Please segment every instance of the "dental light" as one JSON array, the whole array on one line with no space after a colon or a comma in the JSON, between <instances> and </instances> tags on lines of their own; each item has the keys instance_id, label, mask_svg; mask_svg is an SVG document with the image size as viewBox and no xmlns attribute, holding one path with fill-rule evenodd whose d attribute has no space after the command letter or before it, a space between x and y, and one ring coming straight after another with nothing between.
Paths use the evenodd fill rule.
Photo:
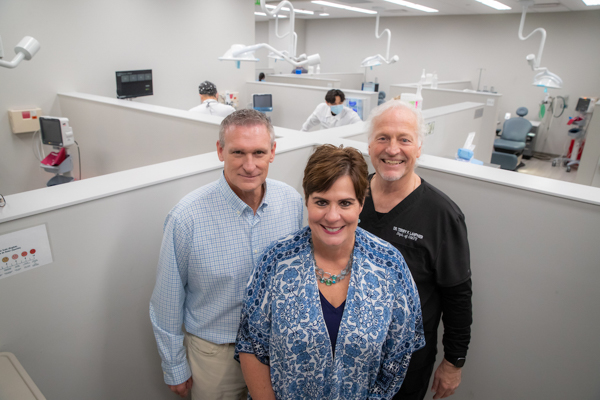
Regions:
<instances>
[{"instance_id":1,"label":"dental light","mask_svg":"<svg viewBox=\"0 0 600 400\"><path fill-rule=\"evenodd\" d=\"M267 57L284 60L296 67L320 64L320 58L319 54L307 56L303 54L299 57L295 56L296 51L297 35L294 30L295 16L294 8L290 1L286 0L281 1L276 7L271 6L267 7L265 0L260 0L261 9L267 16L276 18L276 34L278 38L290 37L289 51L280 51L265 43L248 46L241 44L235 44L218 60L229 61L237 61L237 68L240 68L240 61L249 61L256 62L259 60L254 56L254 52L262 48L267 48L270 52ZM289 23L289 31L285 34L279 36L277 22L280 15L278 15L282 9L290 12Z\"/></svg>"},{"instance_id":2,"label":"dental light","mask_svg":"<svg viewBox=\"0 0 600 400\"><path fill-rule=\"evenodd\" d=\"M37 40L29 36L25 36L17 45L14 50L16 55L11 62L0 60L0 66L7 68L16 68L23 59L27 60L31 60L39 50L41 46ZM2 54L2 47L0 39L0 57Z\"/></svg>"},{"instance_id":3,"label":"dental light","mask_svg":"<svg viewBox=\"0 0 600 400\"><path fill-rule=\"evenodd\" d=\"M535 3L531 0L521 0L520 2L523 8L521 20L518 35L521 40L526 40L538 31L542 36L541 41L537 56L533 54L526 55L526 59L533 71L538 71L538 73L534 76L533 85L549 88L562 88L563 82L561 78L544 67L540 67L541 60L546 38L546 31L542 28L537 28L528 35L525 38L522 33L527 10L529 6Z\"/></svg>"},{"instance_id":4,"label":"dental light","mask_svg":"<svg viewBox=\"0 0 600 400\"><path fill-rule=\"evenodd\" d=\"M384 34L388 33L387 50L385 58L379 54L365 58L361 63L361 67L371 67L381 65L382 63L389 64L399 61L399 57L395 54L391 59L389 55L390 51L391 37L391 33L389 29L385 29L381 34L378 33L379 29L379 13L376 17L376 22L375 35L377 39L381 38Z\"/></svg>"}]
</instances>

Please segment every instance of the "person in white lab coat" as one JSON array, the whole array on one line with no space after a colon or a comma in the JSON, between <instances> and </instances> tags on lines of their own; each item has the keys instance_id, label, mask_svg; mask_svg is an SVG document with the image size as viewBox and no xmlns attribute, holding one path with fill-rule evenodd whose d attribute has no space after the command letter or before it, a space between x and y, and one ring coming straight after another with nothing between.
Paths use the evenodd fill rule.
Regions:
<instances>
[{"instance_id":1,"label":"person in white lab coat","mask_svg":"<svg viewBox=\"0 0 600 400\"><path fill-rule=\"evenodd\" d=\"M323 129L326 129L362 122L358 114L350 108L344 106L345 95L340 89L332 89L327 92L325 99L326 103L319 104L303 125L301 131L308 132L311 128L320 124Z\"/></svg>"},{"instance_id":2,"label":"person in white lab coat","mask_svg":"<svg viewBox=\"0 0 600 400\"><path fill-rule=\"evenodd\" d=\"M199 90L201 102L201 105L194 107L188 111L212 115L221 117L225 117L234 112L234 108L228 105L222 104L217 101L218 94L216 86L212 82L204 81L199 86Z\"/></svg>"}]
</instances>

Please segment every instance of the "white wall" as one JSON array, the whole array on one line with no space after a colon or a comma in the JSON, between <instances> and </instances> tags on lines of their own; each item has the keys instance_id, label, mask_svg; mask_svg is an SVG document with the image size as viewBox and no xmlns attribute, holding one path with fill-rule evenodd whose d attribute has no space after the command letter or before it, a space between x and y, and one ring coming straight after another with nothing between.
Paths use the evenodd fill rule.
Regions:
<instances>
[{"instance_id":1,"label":"white wall","mask_svg":"<svg viewBox=\"0 0 600 400\"><path fill-rule=\"evenodd\" d=\"M125 1L109 0L100 2L56 0L24 0L20 1L1 1L0 6L0 33L7 59L12 59L14 47L26 34L35 38L41 43L41 51L30 61L24 61L15 69L0 68L0 194L15 193L42 187L49 178L38 173L39 163L32 153L31 133L12 135L6 110L40 106L44 115L61 116L56 93L76 91L116 98L115 70L153 69L154 96L139 98L134 101L183 109L188 109L199 103L198 84L205 79L213 81L222 93L226 90L243 90L245 80L254 79L254 64L244 63L239 71L233 63L218 60L233 43L254 42L255 27L252 2L241 0L221 0L214 2L183 0L176 3L137 0Z\"/></svg>"},{"instance_id":2,"label":"white wall","mask_svg":"<svg viewBox=\"0 0 600 400\"><path fill-rule=\"evenodd\" d=\"M524 106L528 108L531 116L536 116L544 96L543 89L531 85L534 74L525 60L526 54L537 53L540 42L537 34L525 42L518 39L520 13L500 15L438 16L408 17L383 17L380 21L380 29L388 28L392 31L391 53L401 57L398 63L374 68L367 73L368 81L378 76L382 91L387 91L389 84L418 81L423 68L430 72L437 71L440 80L471 80L476 88L480 68L484 68L481 85L493 86L503 97L500 115L510 111L514 116L517 107ZM597 40L600 35L600 11L584 11L586 12L528 13L524 29L526 35L538 27L545 28L548 35L541 65L560 76L564 82L564 89L550 91L550 95L570 95L570 104L562 119L554 121L547 142L540 137L538 150L553 153L561 153L566 135L566 117L572 115L577 98L583 96L600 96L600 75L597 70L600 59ZM306 53L320 52L322 60L321 72L362 71L359 66L362 59L373 54L386 52L386 38L376 39L374 34L375 18L354 18L346 19L308 20L306 30Z\"/></svg>"}]
</instances>

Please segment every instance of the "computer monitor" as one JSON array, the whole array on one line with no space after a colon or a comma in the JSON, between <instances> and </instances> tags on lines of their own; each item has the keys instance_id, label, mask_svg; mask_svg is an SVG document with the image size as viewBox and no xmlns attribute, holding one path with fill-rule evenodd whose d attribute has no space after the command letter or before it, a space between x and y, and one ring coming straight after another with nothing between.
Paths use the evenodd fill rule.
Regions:
<instances>
[{"instance_id":1,"label":"computer monitor","mask_svg":"<svg viewBox=\"0 0 600 400\"><path fill-rule=\"evenodd\" d=\"M273 111L272 100L272 94L253 94L253 109L262 112L269 112Z\"/></svg>"},{"instance_id":2,"label":"computer monitor","mask_svg":"<svg viewBox=\"0 0 600 400\"><path fill-rule=\"evenodd\" d=\"M51 117L39 117L41 135L43 144L58 147L68 147L74 143L73 129L69 125L69 121L67 118Z\"/></svg>"},{"instance_id":3,"label":"computer monitor","mask_svg":"<svg viewBox=\"0 0 600 400\"><path fill-rule=\"evenodd\" d=\"M152 70L121 71L116 71L117 97L118 99L131 98L153 95Z\"/></svg>"},{"instance_id":4,"label":"computer monitor","mask_svg":"<svg viewBox=\"0 0 600 400\"><path fill-rule=\"evenodd\" d=\"M363 82L362 85L361 89L362 91L371 92L378 92L379 87L379 83L371 82Z\"/></svg>"}]
</instances>

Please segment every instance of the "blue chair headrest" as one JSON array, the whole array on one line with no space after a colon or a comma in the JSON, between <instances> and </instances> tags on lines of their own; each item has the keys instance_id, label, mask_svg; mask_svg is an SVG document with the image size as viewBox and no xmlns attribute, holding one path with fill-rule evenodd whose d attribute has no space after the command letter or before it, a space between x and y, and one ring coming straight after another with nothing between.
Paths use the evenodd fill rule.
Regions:
<instances>
[{"instance_id":1,"label":"blue chair headrest","mask_svg":"<svg viewBox=\"0 0 600 400\"><path fill-rule=\"evenodd\" d=\"M523 117L528 114L528 109L525 107L520 107L516 110L516 114L519 116Z\"/></svg>"}]
</instances>

